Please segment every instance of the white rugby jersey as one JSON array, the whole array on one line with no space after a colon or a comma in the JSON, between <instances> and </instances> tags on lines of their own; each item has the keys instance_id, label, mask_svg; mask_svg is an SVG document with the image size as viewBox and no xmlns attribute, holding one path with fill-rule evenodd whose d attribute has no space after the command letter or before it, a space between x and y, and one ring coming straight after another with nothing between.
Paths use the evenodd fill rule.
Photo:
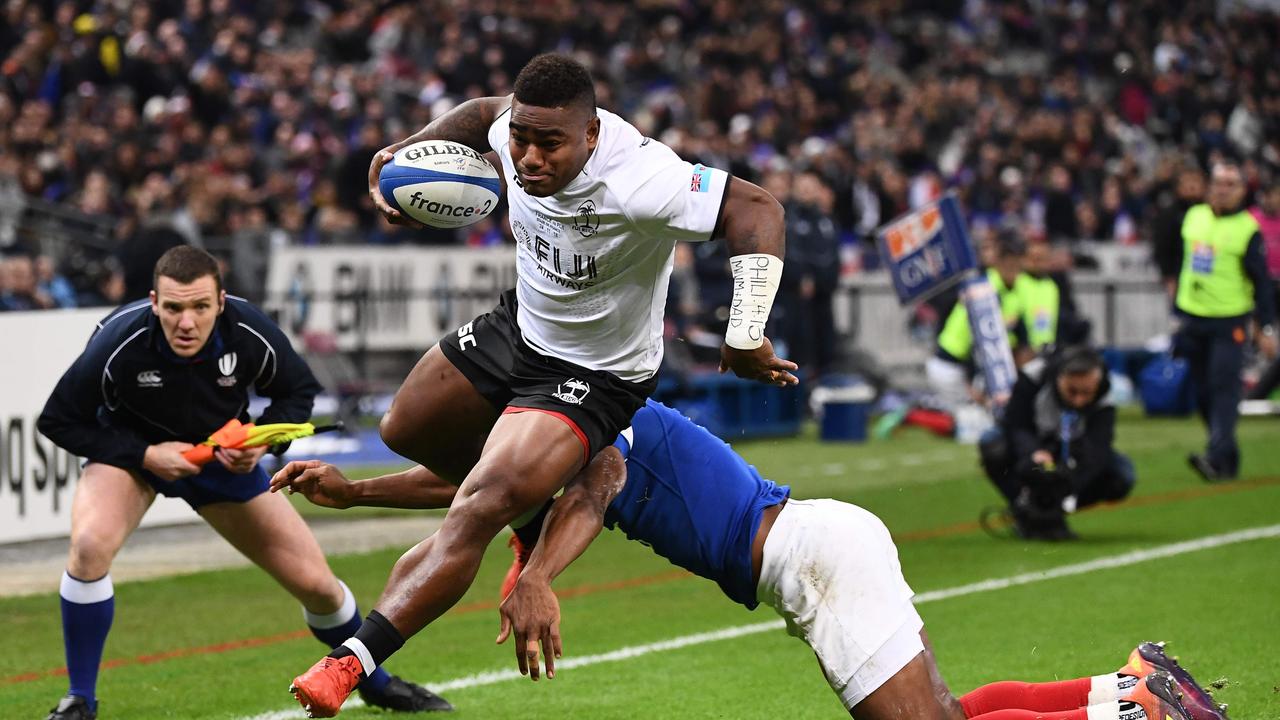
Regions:
<instances>
[{"instance_id":1,"label":"white rugby jersey","mask_svg":"<svg viewBox=\"0 0 1280 720\"><path fill-rule=\"evenodd\" d=\"M708 241L716 225L729 177L724 171L687 163L660 142L646 137L619 116L597 108L601 124L598 144L579 176L552 197L532 197L520 188L509 147L509 108L489 128L488 141L500 157L506 181L511 227L517 242L517 321L525 342L537 351L594 370L606 371L631 382L646 380L657 372L663 355L663 318L675 241Z\"/></svg>"}]
</instances>

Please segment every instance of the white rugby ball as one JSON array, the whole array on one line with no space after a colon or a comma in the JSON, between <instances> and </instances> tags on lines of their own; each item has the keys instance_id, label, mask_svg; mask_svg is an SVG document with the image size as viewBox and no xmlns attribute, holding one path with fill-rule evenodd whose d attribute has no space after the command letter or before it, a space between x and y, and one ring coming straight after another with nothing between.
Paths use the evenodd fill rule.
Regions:
<instances>
[{"instance_id":1,"label":"white rugby ball","mask_svg":"<svg viewBox=\"0 0 1280 720\"><path fill-rule=\"evenodd\" d=\"M499 176L491 164L476 150L455 142L440 140L429 140L408 145L395 153L392 160L380 170L379 189L389 205L411 218L428 226L445 229L463 227L477 222L490 214L497 205L501 188Z\"/></svg>"}]
</instances>

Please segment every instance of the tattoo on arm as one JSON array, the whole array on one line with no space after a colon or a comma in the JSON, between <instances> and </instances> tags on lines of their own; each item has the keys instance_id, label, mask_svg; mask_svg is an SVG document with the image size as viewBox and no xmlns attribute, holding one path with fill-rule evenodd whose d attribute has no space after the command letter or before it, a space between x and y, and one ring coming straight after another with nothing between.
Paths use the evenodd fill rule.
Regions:
<instances>
[{"instance_id":1,"label":"tattoo on arm","mask_svg":"<svg viewBox=\"0 0 1280 720\"><path fill-rule=\"evenodd\" d=\"M448 140L464 144L482 153L490 150L488 139L488 130L498 116L510 106L511 97L486 97L467 101L434 120L421 130L404 141L404 145L426 140Z\"/></svg>"}]
</instances>

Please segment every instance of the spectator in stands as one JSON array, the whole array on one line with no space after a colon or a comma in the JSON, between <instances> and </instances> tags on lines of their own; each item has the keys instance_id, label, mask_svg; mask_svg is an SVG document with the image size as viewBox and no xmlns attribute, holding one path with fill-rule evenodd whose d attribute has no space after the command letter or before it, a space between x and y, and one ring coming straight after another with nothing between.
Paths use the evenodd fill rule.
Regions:
<instances>
[{"instance_id":1,"label":"spectator in stands","mask_svg":"<svg viewBox=\"0 0 1280 720\"><path fill-rule=\"evenodd\" d=\"M92 264L87 270L85 274L90 284L78 295L77 302L80 307L117 307L124 304L126 295L126 281L122 266L116 258L110 257Z\"/></svg>"},{"instance_id":2,"label":"spectator in stands","mask_svg":"<svg viewBox=\"0 0 1280 720\"><path fill-rule=\"evenodd\" d=\"M188 242L213 248L257 212L295 242L424 242L424 235L383 225L351 182L368 164L370 149L471 96L506 94L515 71L540 50L568 48L590 62L603 106L634 116L641 130L681 152L753 180L778 161L811 167L836 194L831 215L839 232L867 236L875 227L945 189L956 190L975 219L1042 224L1051 239L1133 239L1156 218L1158 157L1171 153L1204 158L1232 150L1273 171L1280 162L1280 124L1274 38L1280 33L1278 16L1236 5L1222 13L1205 13L1200 2L1050 3L1013 25L1006 2L870 2L864 12L849 14L846 3L611 3L604 0L549 4L504 0L460 4L426 0L421 11L399 3L318 3L315 13L287 3L180 2L117 4L9 0L0 23L0 157L25 195L116 218L122 240L158 218L171 223ZM467 232L432 236L427 242L462 242ZM1025 62L1003 62L1011 44L1025 54Z\"/></svg>"},{"instance_id":3,"label":"spectator in stands","mask_svg":"<svg viewBox=\"0 0 1280 720\"><path fill-rule=\"evenodd\" d=\"M77 306L77 301L75 289L71 282L64 276L57 271L54 260L46 255L40 255L36 257L34 267L38 284L38 291L51 299L54 307L63 308L73 308Z\"/></svg>"},{"instance_id":4,"label":"spectator in stands","mask_svg":"<svg viewBox=\"0 0 1280 720\"><path fill-rule=\"evenodd\" d=\"M1194 165L1186 165L1178 172L1174 193L1164 200L1166 204L1158 210L1152 226L1151 238L1153 247L1153 257L1171 301L1176 293L1178 275L1181 271L1184 242L1181 233L1184 216L1191 207L1204 201L1205 183L1202 171Z\"/></svg>"},{"instance_id":5,"label":"spectator in stands","mask_svg":"<svg viewBox=\"0 0 1280 720\"><path fill-rule=\"evenodd\" d=\"M39 289L32 259L29 255L17 254L0 261L2 272L0 279L0 310L17 311L47 309L55 306L53 299Z\"/></svg>"},{"instance_id":6,"label":"spectator in stands","mask_svg":"<svg viewBox=\"0 0 1280 720\"><path fill-rule=\"evenodd\" d=\"M1273 284L1276 300L1276 307L1280 309L1280 174L1278 173L1260 195L1261 202L1250 208L1250 212L1258 223L1266 255L1268 271Z\"/></svg>"},{"instance_id":7,"label":"spectator in stands","mask_svg":"<svg viewBox=\"0 0 1280 720\"><path fill-rule=\"evenodd\" d=\"M1280 310L1280 176L1273 178L1261 196L1261 203L1251 208L1250 212L1258 222L1264 243L1268 268L1272 283L1276 308ZM1264 372L1248 395L1249 399L1267 399L1280 385L1280 358L1276 358Z\"/></svg>"},{"instance_id":8,"label":"spectator in stands","mask_svg":"<svg viewBox=\"0 0 1280 720\"><path fill-rule=\"evenodd\" d=\"M1114 449L1115 408L1104 401L1109 389L1105 364L1098 353L1084 346L1071 346L1048 358L1038 358L1022 368L998 427L984 436L979 447L984 470L1006 501L1016 533L1025 539L1062 540L1075 538L1065 520L1067 514L1102 501L1117 501L1129 495L1137 479L1130 459Z\"/></svg>"},{"instance_id":9,"label":"spectator in stands","mask_svg":"<svg viewBox=\"0 0 1280 720\"><path fill-rule=\"evenodd\" d=\"M783 274L778 298L782 311L777 324L789 348L790 357L804 359L796 361L812 379L819 377L829 368L838 347L833 314L833 300L840 273L839 240L833 217L834 194L815 172L806 171L796 175L786 213L787 234L786 259L787 272Z\"/></svg>"}]
</instances>

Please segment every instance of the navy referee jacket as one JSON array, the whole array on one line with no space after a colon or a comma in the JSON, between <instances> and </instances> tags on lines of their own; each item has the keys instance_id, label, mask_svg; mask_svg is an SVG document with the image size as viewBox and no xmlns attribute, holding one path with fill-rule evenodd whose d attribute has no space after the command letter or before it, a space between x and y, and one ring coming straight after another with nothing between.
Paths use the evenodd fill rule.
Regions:
<instances>
[{"instance_id":1,"label":"navy referee jacket","mask_svg":"<svg viewBox=\"0 0 1280 720\"><path fill-rule=\"evenodd\" d=\"M181 358L172 351L148 299L121 306L100 322L83 353L61 377L38 419L38 429L57 445L85 459L131 470L141 470L147 446L167 441L201 442L233 417L248 423L249 388L272 401L257 422L305 422L310 418L314 397L322 388L272 319L246 300L229 295L211 337L195 357Z\"/></svg>"}]
</instances>

